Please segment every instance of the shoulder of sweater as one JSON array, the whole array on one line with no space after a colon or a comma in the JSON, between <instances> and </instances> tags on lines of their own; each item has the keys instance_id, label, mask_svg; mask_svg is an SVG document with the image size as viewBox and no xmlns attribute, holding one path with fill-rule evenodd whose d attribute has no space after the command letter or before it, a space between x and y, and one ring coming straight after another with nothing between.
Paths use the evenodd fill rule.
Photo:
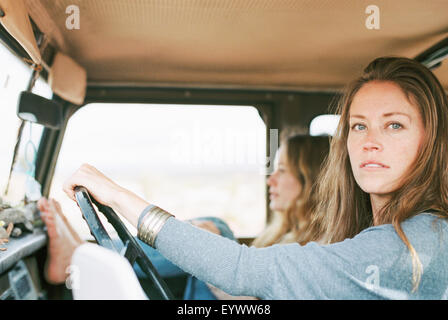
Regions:
<instances>
[{"instance_id":1,"label":"shoulder of sweater","mask_svg":"<svg viewBox=\"0 0 448 320\"><path fill-rule=\"evenodd\" d=\"M404 220L402 223L403 227L405 227L410 225L423 224L430 224L435 222L439 222L441 223L446 227L448 227L448 217L447 219L441 218L437 215L433 213L429 212L423 212ZM384 224L376 226L372 226L363 230L362 232L381 229L388 229L392 228L393 230L393 226L390 222L389 224Z\"/></svg>"},{"instance_id":2,"label":"shoulder of sweater","mask_svg":"<svg viewBox=\"0 0 448 320\"><path fill-rule=\"evenodd\" d=\"M414 216L403 221L401 224L402 229L406 236L419 235L425 235L425 239L432 234L448 232L448 219L441 218L435 214L430 212L423 212ZM382 232L389 233L395 237L399 237L393 225L391 224L382 224L384 225L374 226L365 229L356 236L361 236L367 233L374 232Z\"/></svg>"}]
</instances>

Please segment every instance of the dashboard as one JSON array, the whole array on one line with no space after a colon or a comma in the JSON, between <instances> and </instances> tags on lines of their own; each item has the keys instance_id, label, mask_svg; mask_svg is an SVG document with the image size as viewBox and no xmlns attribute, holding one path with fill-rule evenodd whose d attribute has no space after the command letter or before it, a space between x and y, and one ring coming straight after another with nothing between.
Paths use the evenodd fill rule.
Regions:
<instances>
[{"instance_id":1,"label":"dashboard","mask_svg":"<svg viewBox=\"0 0 448 320\"><path fill-rule=\"evenodd\" d=\"M47 244L46 235L44 231L40 230L35 230L34 232L25 235L19 238L10 238L10 242L7 245L7 250L0 253L0 300L33 300L44 299L44 293L41 288L37 262L34 253Z\"/></svg>"}]
</instances>

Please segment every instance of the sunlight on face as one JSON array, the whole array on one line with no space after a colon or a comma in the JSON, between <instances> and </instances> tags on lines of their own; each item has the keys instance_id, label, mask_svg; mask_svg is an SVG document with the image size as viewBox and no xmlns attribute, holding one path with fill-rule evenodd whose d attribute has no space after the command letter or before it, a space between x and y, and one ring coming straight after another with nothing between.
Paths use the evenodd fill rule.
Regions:
<instances>
[{"instance_id":1,"label":"sunlight on face","mask_svg":"<svg viewBox=\"0 0 448 320\"><path fill-rule=\"evenodd\" d=\"M381 82L376 81L365 84L356 94L350 107L349 122L350 129L347 142L347 146L354 178L362 190L372 195L386 195L400 188L400 181L407 172L418 155L424 136L424 127L422 118L416 106L408 100L399 86L391 82Z\"/></svg>"},{"instance_id":2,"label":"sunlight on face","mask_svg":"<svg viewBox=\"0 0 448 320\"><path fill-rule=\"evenodd\" d=\"M301 192L301 187L300 183L291 170L288 164L287 153L285 147L280 147L276 156L275 163L275 170L272 175L268 178L267 182L269 189L270 208L275 211L286 211Z\"/></svg>"}]
</instances>

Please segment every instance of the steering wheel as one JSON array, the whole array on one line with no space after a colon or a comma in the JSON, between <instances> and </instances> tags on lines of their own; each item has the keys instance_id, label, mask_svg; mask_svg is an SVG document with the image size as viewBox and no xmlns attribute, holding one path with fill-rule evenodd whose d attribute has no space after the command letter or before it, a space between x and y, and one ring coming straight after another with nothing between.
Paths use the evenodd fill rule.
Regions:
<instances>
[{"instance_id":1,"label":"steering wheel","mask_svg":"<svg viewBox=\"0 0 448 320\"><path fill-rule=\"evenodd\" d=\"M128 230L113 209L97 202L89 193L85 187L79 186L75 188L75 195L76 201L82 213L83 217L86 221L93 236L99 245L123 255L129 262L133 266L136 262L149 278L154 288L142 287L149 299L168 300L175 299L170 290L153 265L150 260L132 234ZM119 237L124 245L124 250L119 250L113 242L100 220L93 204L102 212L109 222L117 232Z\"/></svg>"}]
</instances>

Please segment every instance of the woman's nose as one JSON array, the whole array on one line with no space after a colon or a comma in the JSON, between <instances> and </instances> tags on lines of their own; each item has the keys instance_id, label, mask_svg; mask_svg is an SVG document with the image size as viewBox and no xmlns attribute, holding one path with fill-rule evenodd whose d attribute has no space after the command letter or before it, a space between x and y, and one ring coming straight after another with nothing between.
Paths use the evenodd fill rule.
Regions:
<instances>
[{"instance_id":1,"label":"woman's nose","mask_svg":"<svg viewBox=\"0 0 448 320\"><path fill-rule=\"evenodd\" d=\"M274 185L276 180L275 177L276 172L272 173L274 174L271 174L267 180L267 184L268 186L272 186Z\"/></svg>"},{"instance_id":2,"label":"woman's nose","mask_svg":"<svg viewBox=\"0 0 448 320\"><path fill-rule=\"evenodd\" d=\"M373 130L372 130L368 132L365 139L363 143L363 150L366 151L378 151L382 150L382 145L379 138L379 133Z\"/></svg>"}]
</instances>

